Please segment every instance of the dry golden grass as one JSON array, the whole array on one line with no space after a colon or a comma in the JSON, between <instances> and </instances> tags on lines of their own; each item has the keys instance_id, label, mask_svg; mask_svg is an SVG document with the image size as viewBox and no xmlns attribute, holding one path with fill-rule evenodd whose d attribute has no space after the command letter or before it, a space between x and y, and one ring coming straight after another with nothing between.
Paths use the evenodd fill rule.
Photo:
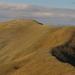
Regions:
<instances>
[{"instance_id":1,"label":"dry golden grass","mask_svg":"<svg viewBox=\"0 0 75 75\"><path fill-rule=\"evenodd\" d=\"M55 58L52 56L51 56L50 52L51 48L64 43L67 41L68 41L72 34L72 30L74 30L74 27L69 27L53 28L51 26L51 28L45 25L41 25L35 21L33 20L15 20L7 22L3 23L0 23L0 75L74 75L75 73L75 68L72 66L66 63L63 63L59 61Z\"/></svg>"}]
</instances>

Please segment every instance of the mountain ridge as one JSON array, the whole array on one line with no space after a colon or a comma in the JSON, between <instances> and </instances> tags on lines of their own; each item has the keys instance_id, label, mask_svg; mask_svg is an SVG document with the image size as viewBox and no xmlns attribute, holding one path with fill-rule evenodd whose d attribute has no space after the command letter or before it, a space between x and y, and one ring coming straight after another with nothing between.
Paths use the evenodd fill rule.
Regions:
<instances>
[{"instance_id":1,"label":"mountain ridge","mask_svg":"<svg viewBox=\"0 0 75 75\"><path fill-rule=\"evenodd\" d=\"M59 61L53 56L51 54L51 50L56 47L66 43L71 37L74 30L74 27L71 26L67 27L69 26L61 27L52 27L44 25L44 24L42 25L36 22L33 21L35 20L11 20L13 21L9 21L4 23L0 23L0 35L1 33L0 38L0 75L30 75L59 75L61 74L68 75L68 72L71 75L71 74L75 73L74 67L68 64L63 63ZM60 69L60 73L59 71Z\"/></svg>"}]
</instances>

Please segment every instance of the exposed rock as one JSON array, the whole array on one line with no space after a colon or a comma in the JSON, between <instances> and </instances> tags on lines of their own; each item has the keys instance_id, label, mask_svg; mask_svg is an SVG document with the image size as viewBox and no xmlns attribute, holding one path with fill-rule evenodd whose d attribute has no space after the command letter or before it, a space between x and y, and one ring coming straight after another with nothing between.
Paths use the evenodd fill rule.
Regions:
<instances>
[{"instance_id":1,"label":"exposed rock","mask_svg":"<svg viewBox=\"0 0 75 75\"><path fill-rule=\"evenodd\" d=\"M69 41L66 43L60 46L56 47L52 49L52 55L56 57L57 59L66 63L70 63L71 65L75 66L75 32L73 32L73 34Z\"/></svg>"},{"instance_id":2,"label":"exposed rock","mask_svg":"<svg viewBox=\"0 0 75 75\"><path fill-rule=\"evenodd\" d=\"M33 20L34 22L38 24L43 25L43 23L36 21L38 20Z\"/></svg>"}]
</instances>

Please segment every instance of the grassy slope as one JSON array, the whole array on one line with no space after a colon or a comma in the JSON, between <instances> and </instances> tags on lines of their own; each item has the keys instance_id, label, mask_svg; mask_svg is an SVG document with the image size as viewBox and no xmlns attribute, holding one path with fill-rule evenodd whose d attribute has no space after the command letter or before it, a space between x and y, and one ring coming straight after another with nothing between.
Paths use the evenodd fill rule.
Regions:
<instances>
[{"instance_id":1,"label":"grassy slope","mask_svg":"<svg viewBox=\"0 0 75 75\"><path fill-rule=\"evenodd\" d=\"M70 65L65 63L65 64L60 62L53 57L51 56L50 52L51 48L64 43L69 40L72 34L72 32L73 28L68 27L54 28L43 25L41 25L37 23L33 20L14 20L12 21L7 22L3 23L0 23L0 75L71 75L75 73L75 68Z\"/></svg>"}]
</instances>

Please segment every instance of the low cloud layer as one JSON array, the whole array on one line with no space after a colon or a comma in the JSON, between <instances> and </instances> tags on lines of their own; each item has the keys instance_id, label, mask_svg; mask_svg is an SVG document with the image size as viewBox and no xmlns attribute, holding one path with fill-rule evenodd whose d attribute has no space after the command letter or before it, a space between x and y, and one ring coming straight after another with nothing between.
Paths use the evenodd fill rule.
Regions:
<instances>
[{"instance_id":1,"label":"low cloud layer","mask_svg":"<svg viewBox=\"0 0 75 75\"><path fill-rule=\"evenodd\" d=\"M51 8L44 7L38 6L27 4L16 4L4 3L0 3L0 20L3 19L1 20L5 19L9 19L12 18L10 19L19 18L40 18L38 19L42 18L49 19L53 18L57 18L66 20L70 21L71 20L75 20L75 10L73 9L65 9Z\"/></svg>"},{"instance_id":2,"label":"low cloud layer","mask_svg":"<svg viewBox=\"0 0 75 75\"><path fill-rule=\"evenodd\" d=\"M44 7L34 6L29 4L7 4L7 3L0 3L0 11L4 10L3 11L5 10L6 12L5 13L6 13L6 16L8 12L7 11L11 12L10 15L14 15L17 16L18 14L23 16L23 15L27 15L28 12L28 16L30 14L31 16L50 17L51 16L52 17L53 16L53 17L56 16L56 17L71 17L72 18L72 17L75 18L75 10L72 10L72 9L66 9L66 10L65 9L58 9L56 10L56 9L52 9L52 8L44 8ZM1 16L2 14L0 14ZM12 11L12 12L11 12Z\"/></svg>"}]
</instances>

